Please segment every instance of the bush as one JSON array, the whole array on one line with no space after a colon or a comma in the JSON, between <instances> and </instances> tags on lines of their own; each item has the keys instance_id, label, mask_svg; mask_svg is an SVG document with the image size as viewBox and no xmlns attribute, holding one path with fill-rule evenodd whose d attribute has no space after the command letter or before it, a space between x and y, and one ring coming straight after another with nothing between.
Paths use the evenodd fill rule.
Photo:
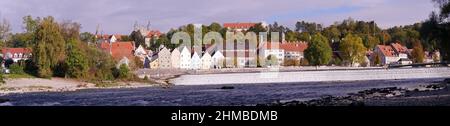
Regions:
<instances>
[{"instance_id":1,"label":"bush","mask_svg":"<svg viewBox=\"0 0 450 126\"><path fill-rule=\"evenodd\" d=\"M300 61L300 65L303 66L308 66L309 64L308 60L304 58L303 57Z\"/></svg>"},{"instance_id":2,"label":"bush","mask_svg":"<svg viewBox=\"0 0 450 126\"><path fill-rule=\"evenodd\" d=\"M18 65L20 64L15 63L9 66L9 68L11 73L14 74L24 74L24 70L23 66Z\"/></svg>"},{"instance_id":3,"label":"bush","mask_svg":"<svg viewBox=\"0 0 450 126\"><path fill-rule=\"evenodd\" d=\"M299 60L291 59L286 59L285 61L284 59L284 64L282 65L287 66L299 66L300 65L300 61Z\"/></svg>"},{"instance_id":4,"label":"bush","mask_svg":"<svg viewBox=\"0 0 450 126\"><path fill-rule=\"evenodd\" d=\"M125 64L121 64L118 70L117 68L116 68L113 73L116 79L128 79L130 76L130 72L128 71L130 71L127 65Z\"/></svg>"},{"instance_id":5,"label":"bush","mask_svg":"<svg viewBox=\"0 0 450 126\"><path fill-rule=\"evenodd\" d=\"M1 84L5 83L3 75L3 69L0 68L0 84Z\"/></svg>"}]
</instances>

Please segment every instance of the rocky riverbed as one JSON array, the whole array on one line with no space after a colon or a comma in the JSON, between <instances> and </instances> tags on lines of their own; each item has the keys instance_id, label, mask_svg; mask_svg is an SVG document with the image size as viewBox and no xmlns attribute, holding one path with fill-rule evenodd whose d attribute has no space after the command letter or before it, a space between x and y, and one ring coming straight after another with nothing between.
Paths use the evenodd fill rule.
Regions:
<instances>
[{"instance_id":1,"label":"rocky riverbed","mask_svg":"<svg viewBox=\"0 0 450 126\"><path fill-rule=\"evenodd\" d=\"M441 82L434 82L434 84L426 85L420 85L419 87L409 88L388 87L386 88L375 88L354 93L350 93L346 96L337 96L325 95L320 98L306 101L295 101L297 100L283 102L277 101L273 103L263 104L259 104L256 106L450 106L450 79L446 79Z\"/></svg>"}]
</instances>

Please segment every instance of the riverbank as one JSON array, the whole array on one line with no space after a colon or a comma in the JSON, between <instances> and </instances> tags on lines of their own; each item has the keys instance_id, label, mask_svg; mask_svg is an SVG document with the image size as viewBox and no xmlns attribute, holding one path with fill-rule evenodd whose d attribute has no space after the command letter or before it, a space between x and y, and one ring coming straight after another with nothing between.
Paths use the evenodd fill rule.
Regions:
<instances>
[{"instance_id":1,"label":"riverbank","mask_svg":"<svg viewBox=\"0 0 450 126\"><path fill-rule=\"evenodd\" d=\"M112 83L108 85L101 85L83 81L73 79L61 78L53 78L49 79L41 78L14 78L12 79L5 79L5 83L0 85L0 95L3 95L13 93L20 93L43 92L61 92L74 91L84 89L101 89L124 88L130 88L149 87L158 85L160 84L151 84L143 82L128 82L120 81Z\"/></svg>"}]
</instances>

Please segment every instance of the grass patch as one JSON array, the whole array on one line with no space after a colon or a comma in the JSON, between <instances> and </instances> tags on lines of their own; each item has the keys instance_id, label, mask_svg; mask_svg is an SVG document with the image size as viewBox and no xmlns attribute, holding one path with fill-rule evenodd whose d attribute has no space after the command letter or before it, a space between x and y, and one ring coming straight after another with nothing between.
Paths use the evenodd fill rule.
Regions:
<instances>
[{"instance_id":1,"label":"grass patch","mask_svg":"<svg viewBox=\"0 0 450 126\"><path fill-rule=\"evenodd\" d=\"M37 78L35 76L25 73L21 73L23 74L4 74L4 77L9 79L13 79L26 78Z\"/></svg>"},{"instance_id":2,"label":"grass patch","mask_svg":"<svg viewBox=\"0 0 450 126\"><path fill-rule=\"evenodd\" d=\"M96 87L104 87L102 88L110 87L114 87L121 86L121 84L117 82L111 81L96 81L91 83L94 83Z\"/></svg>"},{"instance_id":3,"label":"grass patch","mask_svg":"<svg viewBox=\"0 0 450 126\"><path fill-rule=\"evenodd\" d=\"M0 91L12 91L19 90L19 88L13 87L0 87Z\"/></svg>"},{"instance_id":4,"label":"grass patch","mask_svg":"<svg viewBox=\"0 0 450 126\"><path fill-rule=\"evenodd\" d=\"M48 86L36 86L32 85L34 86L28 86L25 88L38 89L52 89L52 87Z\"/></svg>"}]
</instances>

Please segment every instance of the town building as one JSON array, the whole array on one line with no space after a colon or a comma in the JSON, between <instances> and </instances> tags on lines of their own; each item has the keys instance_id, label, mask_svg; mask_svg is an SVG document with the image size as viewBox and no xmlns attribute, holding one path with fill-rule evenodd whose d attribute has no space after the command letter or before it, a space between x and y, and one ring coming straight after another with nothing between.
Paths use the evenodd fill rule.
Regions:
<instances>
[{"instance_id":1,"label":"town building","mask_svg":"<svg viewBox=\"0 0 450 126\"><path fill-rule=\"evenodd\" d=\"M237 22L235 23L225 23L224 22L223 27L228 29L228 31L236 31L234 32L246 31L250 28L256 25L257 24L259 23L241 23ZM268 26L267 23L263 22L260 22L263 27L267 27Z\"/></svg>"},{"instance_id":2,"label":"town building","mask_svg":"<svg viewBox=\"0 0 450 126\"><path fill-rule=\"evenodd\" d=\"M179 49L176 48L172 50L171 56L171 60L172 66L170 67L175 68L180 68L180 63L181 51L180 53Z\"/></svg>"},{"instance_id":3,"label":"town building","mask_svg":"<svg viewBox=\"0 0 450 126\"><path fill-rule=\"evenodd\" d=\"M134 42L130 41L131 42L103 42L99 45L102 50L110 54L114 60L118 61L117 67L118 66L120 66L122 64L126 64L127 66L129 65L129 61L134 58L134 54L133 52L135 49Z\"/></svg>"},{"instance_id":4,"label":"town building","mask_svg":"<svg viewBox=\"0 0 450 126\"><path fill-rule=\"evenodd\" d=\"M205 52L202 57L201 60L201 69L210 69L212 66L212 59L211 55L207 52Z\"/></svg>"},{"instance_id":5,"label":"town building","mask_svg":"<svg viewBox=\"0 0 450 126\"><path fill-rule=\"evenodd\" d=\"M191 54L190 49L188 49L185 45L182 49L181 53L180 54L180 68L183 69L190 69L191 67Z\"/></svg>"},{"instance_id":6,"label":"town building","mask_svg":"<svg viewBox=\"0 0 450 126\"><path fill-rule=\"evenodd\" d=\"M202 64L201 61L202 61L200 57L199 53L198 53L195 51L193 51L191 59L190 69L196 70L200 69Z\"/></svg>"},{"instance_id":7,"label":"town building","mask_svg":"<svg viewBox=\"0 0 450 126\"><path fill-rule=\"evenodd\" d=\"M380 57L381 61L381 65L398 64L405 64L409 62L408 55L411 52L405 47L398 43L392 43L389 45L376 45L378 46L374 49L374 53ZM402 59L401 61L399 60ZM374 60L373 58L372 60Z\"/></svg>"},{"instance_id":8,"label":"town building","mask_svg":"<svg viewBox=\"0 0 450 126\"><path fill-rule=\"evenodd\" d=\"M170 50L165 47L163 47L159 50L158 55L159 68L166 69L171 68L172 63L171 62L171 54Z\"/></svg>"},{"instance_id":9,"label":"town building","mask_svg":"<svg viewBox=\"0 0 450 126\"><path fill-rule=\"evenodd\" d=\"M294 60L299 61L304 58L304 50L306 50L308 46L309 45L305 42L292 42L286 43L288 42L284 42L280 44L280 48L284 50L284 58L287 60Z\"/></svg>"},{"instance_id":10,"label":"town building","mask_svg":"<svg viewBox=\"0 0 450 126\"><path fill-rule=\"evenodd\" d=\"M283 64L285 55L284 57L285 52L284 49L280 48L281 43L279 42L265 42L261 44L259 48L260 51L259 52L263 54L262 57L263 55L265 60L266 59L271 55L276 57L277 59L278 65L279 65Z\"/></svg>"},{"instance_id":11,"label":"town building","mask_svg":"<svg viewBox=\"0 0 450 126\"><path fill-rule=\"evenodd\" d=\"M6 59L11 59L15 62L19 61L20 60L28 60L32 55L32 49L30 48L2 48L2 54L3 61L8 60Z\"/></svg>"}]
</instances>

